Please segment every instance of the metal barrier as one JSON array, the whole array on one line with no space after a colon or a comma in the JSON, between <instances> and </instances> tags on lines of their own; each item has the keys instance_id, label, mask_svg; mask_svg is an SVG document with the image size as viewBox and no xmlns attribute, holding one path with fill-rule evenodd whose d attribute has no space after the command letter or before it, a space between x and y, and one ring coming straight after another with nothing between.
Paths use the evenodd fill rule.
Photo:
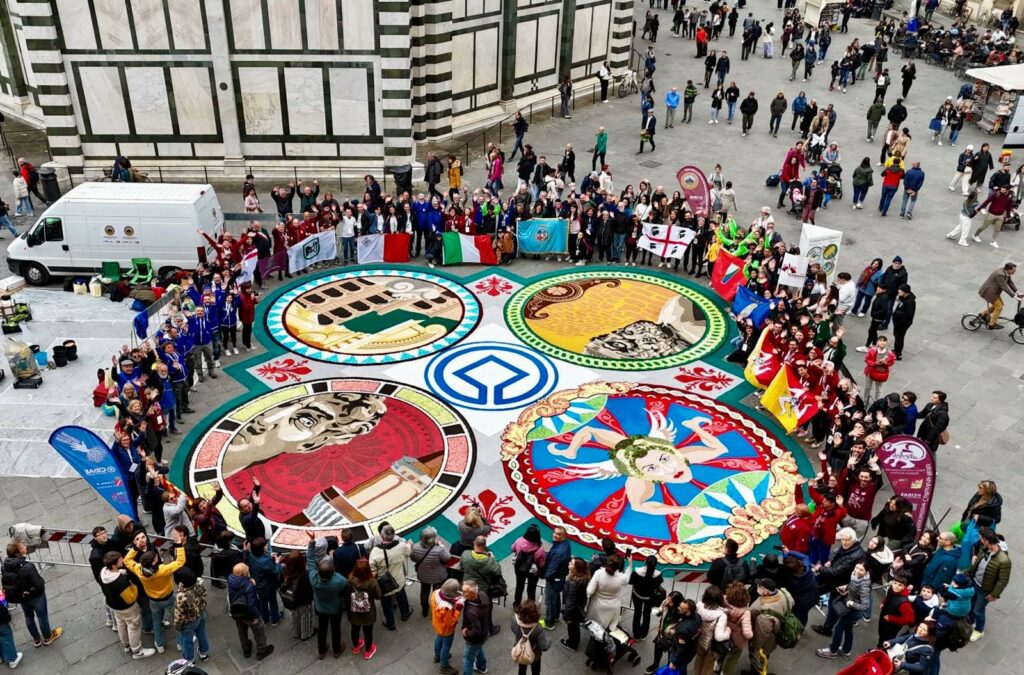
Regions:
<instances>
[{"instance_id":1,"label":"metal barrier","mask_svg":"<svg viewBox=\"0 0 1024 675\"><path fill-rule=\"evenodd\" d=\"M91 532L43 528L39 542L29 541L27 559L33 563L54 566L90 567L89 559L92 549L91 545L94 539ZM150 544L166 558L174 542L166 537L149 535ZM214 547L204 544L199 544L201 557L208 558L212 556ZM10 537L16 536L14 528L9 528Z\"/></svg>"}]
</instances>

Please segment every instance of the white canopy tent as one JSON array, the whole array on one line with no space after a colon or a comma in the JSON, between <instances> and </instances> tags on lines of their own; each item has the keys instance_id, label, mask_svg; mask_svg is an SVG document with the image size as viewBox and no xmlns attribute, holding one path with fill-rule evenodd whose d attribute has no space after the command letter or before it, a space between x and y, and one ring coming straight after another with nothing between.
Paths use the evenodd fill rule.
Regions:
<instances>
[{"instance_id":1,"label":"white canopy tent","mask_svg":"<svg viewBox=\"0 0 1024 675\"><path fill-rule=\"evenodd\" d=\"M966 69L966 76L981 80L1006 91L1024 92L1024 64L1009 65Z\"/></svg>"}]
</instances>

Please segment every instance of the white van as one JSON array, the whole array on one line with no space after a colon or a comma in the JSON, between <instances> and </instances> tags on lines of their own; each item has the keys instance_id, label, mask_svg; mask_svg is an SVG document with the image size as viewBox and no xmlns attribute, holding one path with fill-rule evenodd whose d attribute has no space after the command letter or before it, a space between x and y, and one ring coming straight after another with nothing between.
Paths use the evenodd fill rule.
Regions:
<instances>
[{"instance_id":1,"label":"white van","mask_svg":"<svg viewBox=\"0 0 1024 675\"><path fill-rule=\"evenodd\" d=\"M212 259L212 247L196 230L201 229L215 239L224 226L224 216L213 186L205 184L114 183L88 182L75 187L49 207L32 227L12 242L7 250L7 263L11 271L22 276L32 285L45 285L52 275L91 275L99 272L104 262L117 262L122 271L130 270L132 258L149 258L157 275L162 275L173 269L193 269L198 262L200 248Z\"/></svg>"}]
</instances>

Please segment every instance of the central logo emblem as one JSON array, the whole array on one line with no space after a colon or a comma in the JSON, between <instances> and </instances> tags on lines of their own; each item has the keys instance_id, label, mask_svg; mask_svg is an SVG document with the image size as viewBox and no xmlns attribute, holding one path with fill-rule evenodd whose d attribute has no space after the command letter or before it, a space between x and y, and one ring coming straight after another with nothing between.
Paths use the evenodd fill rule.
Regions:
<instances>
[{"instance_id":1,"label":"central logo emblem","mask_svg":"<svg viewBox=\"0 0 1024 675\"><path fill-rule=\"evenodd\" d=\"M557 384L557 371L551 359L518 345L495 342L479 342L455 347L433 358L427 366L426 375L427 385L432 392L451 403L464 408L488 411L512 410L524 407L551 393Z\"/></svg>"}]
</instances>

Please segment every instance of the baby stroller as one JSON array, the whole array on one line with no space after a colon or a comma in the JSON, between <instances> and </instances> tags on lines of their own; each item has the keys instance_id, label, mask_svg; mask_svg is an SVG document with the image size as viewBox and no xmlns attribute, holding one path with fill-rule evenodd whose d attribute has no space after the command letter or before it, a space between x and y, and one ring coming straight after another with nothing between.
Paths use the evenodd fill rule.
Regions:
<instances>
[{"instance_id":1,"label":"baby stroller","mask_svg":"<svg viewBox=\"0 0 1024 675\"><path fill-rule=\"evenodd\" d=\"M894 672L891 659L885 651L880 649L873 649L863 654L854 661L850 666L839 671L836 675L890 675Z\"/></svg>"},{"instance_id":2,"label":"baby stroller","mask_svg":"<svg viewBox=\"0 0 1024 675\"><path fill-rule=\"evenodd\" d=\"M633 645L637 642L621 628L609 631L594 621L587 621L584 625L590 636L588 643L585 650L586 664L592 671L604 670L608 673L612 672L612 666L625 657L632 666L640 665L641 657Z\"/></svg>"},{"instance_id":3,"label":"baby stroller","mask_svg":"<svg viewBox=\"0 0 1024 675\"><path fill-rule=\"evenodd\" d=\"M803 189L803 184L799 181L795 180L790 182L789 189L789 195L791 206L788 212L798 218L802 217L802 212L806 198Z\"/></svg>"},{"instance_id":4,"label":"baby stroller","mask_svg":"<svg viewBox=\"0 0 1024 675\"><path fill-rule=\"evenodd\" d=\"M838 164L833 163L828 165L824 170L826 176L827 192L831 199L840 200L843 193L841 177L842 169Z\"/></svg>"}]
</instances>

